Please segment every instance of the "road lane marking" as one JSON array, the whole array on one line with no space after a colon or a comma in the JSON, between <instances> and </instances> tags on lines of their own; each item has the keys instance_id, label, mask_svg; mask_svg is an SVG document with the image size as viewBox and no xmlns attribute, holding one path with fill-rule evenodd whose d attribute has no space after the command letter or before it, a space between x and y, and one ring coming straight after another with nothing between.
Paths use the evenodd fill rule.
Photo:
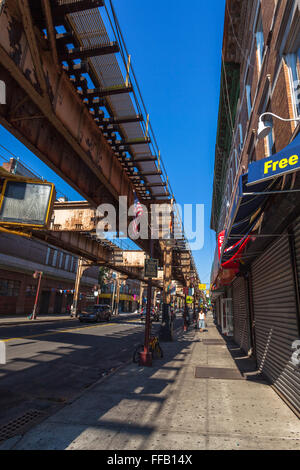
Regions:
<instances>
[{"instance_id":1,"label":"road lane marking","mask_svg":"<svg viewBox=\"0 0 300 470\"><path fill-rule=\"evenodd\" d=\"M70 328L66 330L59 330L54 332L50 332L33 335L20 337L4 339L1 341L5 342L9 342L11 341L18 340L31 339L39 337L48 336L54 335L60 333L65 333L77 331L94 328L117 325L119 323L107 323L109 324L96 325L96 324L92 326L82 326L78 328Z\"/></svg>"}]
</instances>

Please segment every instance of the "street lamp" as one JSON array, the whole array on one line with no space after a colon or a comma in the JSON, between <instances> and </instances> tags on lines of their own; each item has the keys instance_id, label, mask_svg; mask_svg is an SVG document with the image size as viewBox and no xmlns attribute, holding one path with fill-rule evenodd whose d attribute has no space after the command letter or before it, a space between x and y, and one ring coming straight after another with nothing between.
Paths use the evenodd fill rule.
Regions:
<instances>
[{"instance_id":1,"label":"street lamp","mask_svg":"<svg viewBox=\"0 0 300 470\"><path fill-rule=\"evenodd\" d=\"M35 320L36 318L36 314L38 302L40 290L41 281L43 273L42 271L35 271L33 275L33 276L36 280L37 278L39 279L36 294L34 305L32 313L28 318L32 320Z\"/></svg>"},{"instance_id":2,"label":"street lamp","mask_svg":"<svg viewBox=\"0 0 300 470\"><path fill-rule=\"evenodd\" d=\"M279 116L270 112L265 112L267 113L264 113L259 117L258 130L257 136L259 140L265 138L269 134L272 129L272 124L269 122L264 122L262 119L264 116L269 115L277 118L283 121L287 122L298 121L300 122L300 117L292 119L286 119Z\"/></svg>"}]
</instances>

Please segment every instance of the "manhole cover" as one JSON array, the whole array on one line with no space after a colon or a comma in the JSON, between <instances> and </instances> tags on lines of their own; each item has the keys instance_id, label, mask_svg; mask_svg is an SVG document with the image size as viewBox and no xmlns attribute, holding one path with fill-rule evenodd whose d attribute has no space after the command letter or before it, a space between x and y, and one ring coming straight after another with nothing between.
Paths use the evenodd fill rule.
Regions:
<instances>
[{"instance_id":1,"label":"manhole cover","mask_svg":"<svg viewBox=\"0 0 300 470\"><path fill-rule=\"evenodd\" d=\"M45 416L45 413L37 410L29 410L28 412L3 426L0 429L0 441L8 439L16 435L24 432L35 423Z\"/></svg>"},{"instance_id":2,"label":"manhole cover","mask_svg":"<svg viewBox=\"0 0 300 470\"><path fill-rule=\"evenodd\" d=\"M237 380L244 380L244 378L240 373L238 370L234 369L224 368L202 367L196 367L195 370L195 378L209 378L214 379Z\"/></svg>"}]
</instances>

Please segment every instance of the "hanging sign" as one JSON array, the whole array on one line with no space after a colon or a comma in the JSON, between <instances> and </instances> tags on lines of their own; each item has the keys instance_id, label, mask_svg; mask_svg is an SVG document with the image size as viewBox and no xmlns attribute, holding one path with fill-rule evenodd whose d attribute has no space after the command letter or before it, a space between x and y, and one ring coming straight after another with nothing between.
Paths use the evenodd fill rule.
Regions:
<instances>
[{"instance_id":1,"label":"hanging sign","mask_svg":"<svg viewBox=\"0 0 300 470\"><path fill-rule=\"evenodd\" d=\"M158 260L156 259L146 259L145 262L145 272L144 277L151 278L157 278L158 276Z\"/></svg>"},{"instance_id":2,"label":"hanging sign","mask_svg":"<svg viewBox=\"0 0 300 470\"><path fill-rule=\"evenodd\" d=\"M221 256L222 244L223 246L225 235L225 230L224 230L218 234L218 255L220 261Z\"/></svg>"},{"instance_id":3,"label":"hanging sign","mask_svg":"<svg viewBox=\"0 0 300 470\"><path fill-rule=\"evenodd\" d=\"M250 163L248 170L248 185L254 184L263 181L282 175L293 172L300 168L300 133L287 147L276 154L266 158Z\"/></svg>"},{"instance_id":4,"label":"hanging sign","mask_svg":"<svg viewBox=\"0 0 300 470\"><path fill-rule=\"evenodd\" d=\"M188 304L192 304L193 302L193 297L189 296L187 296L186 299L186 303Z\"/></svg>"},{"instance_id":5,"label":"hanging sign","mask_svg":"<svg viewBox=\"0 0 300 470\"><path fill-rule=\"evenodd\" d=\"M206 284L199 284L199 290L206 290Z\"/></svg>"}]
</instances>

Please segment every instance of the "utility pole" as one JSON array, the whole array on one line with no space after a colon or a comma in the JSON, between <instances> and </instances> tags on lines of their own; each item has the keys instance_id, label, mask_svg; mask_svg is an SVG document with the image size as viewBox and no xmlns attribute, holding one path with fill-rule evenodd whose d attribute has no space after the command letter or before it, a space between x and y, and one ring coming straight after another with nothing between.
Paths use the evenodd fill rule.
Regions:
<instances>
[{"instance_id":1,"label":"utility pole","mask_svg":"<svg viewBox=\"0 0 300 470\"><path fill-rule=\"evenodd\" d=\"M142 281L140 281L140 288L139 303L139 308L141 311L143 304L143 297L144 287L145 287Z\"/></svg>"},{"instance_id":2,"label":"utility pole","mask_svg":"<svg viewBox=\"0 0 300 470\"><path fill-rule=\"evenodd\" d=\"M80 283L83 271L83 259L81 256L78 261L75 283L75 290L73 298L73 301L71 309L71 315L72 317L76 317L77 313L78 302L79 292Z\"/></svg>"},{"instance_id":3,"label":"utility pole","mask_svg":"<svg viewBox=\"0 0 300 470\"><path fill-rule=\"evenodd\" d=\"M38 285L36 294L35 301L32 313L30 317L29 318L33 320L36 319L36 314L38 303L40 290L41 280L43 273L42 271L36 271L33 275L34 279L35 278L39 277Z\"/></svg>"},{"instance_id":4,"label":"utility pole","mask_svg":"<svg viewBox=\"0 0 300 470\"><path fill-rule=\"evenodd\" d=\"M120 291L120 273L117 273L116 282L116 304L115 308L116 314L117 316L119 313L119 309Z\"/></svg>"}]
</instances>

